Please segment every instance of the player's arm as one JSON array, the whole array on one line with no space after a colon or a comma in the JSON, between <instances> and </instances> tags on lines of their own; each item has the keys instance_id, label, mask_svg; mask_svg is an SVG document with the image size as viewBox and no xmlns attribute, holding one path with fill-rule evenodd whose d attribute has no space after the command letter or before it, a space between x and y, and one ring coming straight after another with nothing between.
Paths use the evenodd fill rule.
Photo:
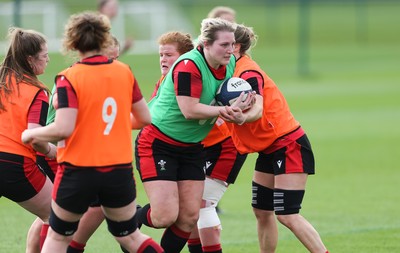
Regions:
<instances>
[{"instance_id":1,"label":"player's arm","mask_svg":"<svg viewBox=\"0 0 400 253\"><path fill-rule=\"evenodd\" d=\"M132 103L131 114L131 119L132 129L140 129L147 125L151 123L151 116L148 108L147 103L143 96L136 80L135 78L135 82L132 97L133 105Z\"/></svg>"},{"instance_id":2,"label":"player's arm","mask_svg":"<svg viewBox=\"0 0 400 253\"><path fill-rule=\"evenodd\" d=\"M32 129L39 128L45 126L46 122L48 106L48 97L44 91L40 90L36 96L32 104L29 109L28 116L28 123L27 127L28 129ZM38 141L31 143L31 144L35 151L37 151L43 154L49 154L50 144L44 141Z\"/></svg>"},{"instance_id":3,"label":"player's arm","mask_svg":"<svg viewBox=\"0 0 400 253\"><path fill-rule=\"evenodd\" d=\"M246 122L252 122L257 120L261 118L263 113L263 98L262 94L263 90L264 82L262 75L257 72L253 71L247 71L249 72L245 72L239 77L245 80L250 84L252 88L255 93L255 98L253 106L248 110L244 112L246 119L245 123Z\"/></svg>"},{"instance_id":4,"label":"player's arm","mask_svg":"<svg viewBox=\"0 0 400 253\"><path fill-rule=\"evenodd\" d=\"M64 139L69 137L72 133L75 128L78 110L77 101L76 95L72 87L66 79L60 79L60 77L57 81L58 105L56 116L54 122L44 127L37 128L25 130L22 134L22 141L25 143L48 142L56 142Z\"/></svg>"},{"instance_id":5,"label":"player's arm","mask_svg":"<svg viewBox=\"0 0 400 253\"><path fill-rule=\"evenodd\" d=\"M176 97L178 105L182 113L186 119L207 119L219 116L219 106L212 106L200 103L200 98L202 90L202 80L200 72L192 61L188 61L185 65L183 61L175 67L173 75L174 75L174 84Z\"/></svg>"},{"instance_id":6,"label":"player's arm","mask_svg":"<svg viewBox=\"0 0 400 253\"><path fill-rule=\"evenodd\" d=\"M200 103L200 98L202 90L202 79L199 71L193 62L189 61L184 64L182 60L174 69L174 84L177 101L182 113L186 119L207 119L216 117L221 115L221 111L230 110L225 119L230 122L241 124L245 121L245 117L242 111L243 108L247 108L252 96L248 96L249 98L245 100L246 102L241 106L231 106L227 107L223 106L213 106ZM241 94L242 97L245 94Z\"/></svg>"},{"instance_id":7,"label":"player's arm","mask_svg":"<svg viewBox=\"0 0 400 253\"><path fill-rule=\"evenodd\" d=\"M182 113L186 119L190 120L193 119L207 119L211 118L216 117L219 115L219 107L217 106L210 106L205 104L199 103L199 99L197 98L185 96L177 96L177 101Z\"/></svg>"}]
</instances>

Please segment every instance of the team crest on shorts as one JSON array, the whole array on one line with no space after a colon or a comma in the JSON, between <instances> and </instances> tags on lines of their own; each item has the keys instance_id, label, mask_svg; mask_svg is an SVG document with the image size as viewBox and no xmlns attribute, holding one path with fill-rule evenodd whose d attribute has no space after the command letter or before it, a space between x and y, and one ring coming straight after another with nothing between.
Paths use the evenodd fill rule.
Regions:
<instances>
[{"instance_id":1,"label":"team crest on shorts","mask_svg":"<svg viewBox=\"0 0 400 253\"><path fill-rule=\"evenodd\" d=\"M160 165L160 171L165 171L166 170L165 166L166 162L167 161L161 160L157 163Z\"/></svg>"}]
</instances>

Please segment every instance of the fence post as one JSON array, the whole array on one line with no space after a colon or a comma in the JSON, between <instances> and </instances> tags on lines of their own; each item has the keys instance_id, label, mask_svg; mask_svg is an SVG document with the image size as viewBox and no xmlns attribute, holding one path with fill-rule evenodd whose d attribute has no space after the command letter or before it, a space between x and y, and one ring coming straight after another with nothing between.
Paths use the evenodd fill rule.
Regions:
<instances>
[{"instance_id":1,"label":"fence post","mask_svg":"<svg viewBox=\"0 0 400 253\"><path fill-rule=\"evenodd\" d=\"M356 11L356 40L361 44L366 43L368 38L367 34L368 26L366 9L367 5L366 0L356 0L356 7L355 5Z\"/></svg>"},{"instance_id":2,"label":"fence post","mask_svg":"<svg viewBox=\"0 0 400 253\"><path fill-rule=\"evenodd\" d=\"M14 26L19 27L21 26L21 16L20 12L21 6L21 0L14 0L14 9L13 20Z\"/></svg>"},{"instance_id":3,"label":"fence post","mask_svg":"<svg viewBox=\"0 0 400 253\"><path fill-rule=\"evenodd\" d=\"M299 12L299 16L298 43L298 73L303 76L308 75L309 73L309 18L310 0L300 0Z\"/></svg>"}]
</instances>

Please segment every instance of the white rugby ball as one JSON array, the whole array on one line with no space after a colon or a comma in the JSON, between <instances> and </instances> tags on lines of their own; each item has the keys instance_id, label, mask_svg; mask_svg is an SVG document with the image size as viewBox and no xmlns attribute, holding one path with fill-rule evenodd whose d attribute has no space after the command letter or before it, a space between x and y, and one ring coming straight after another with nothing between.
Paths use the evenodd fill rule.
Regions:
<instances>
[{"instance_id":1,"label":"white rugby ball","mask_svg":"<svg viewBox=\"0 0 400 253\"><path fill-rule=\"evenodd\" d=\"M243 97L243 102L247 97L247 93L251 92L252 88L250 84L245 80L241 78L236 77L232 77L224 81L220 86L217 91L215 99L216 99L217 104L223 106L228 105L228 106L235 102L236 100L243 91L246 93Z\"/></svg>"}]
</instances>

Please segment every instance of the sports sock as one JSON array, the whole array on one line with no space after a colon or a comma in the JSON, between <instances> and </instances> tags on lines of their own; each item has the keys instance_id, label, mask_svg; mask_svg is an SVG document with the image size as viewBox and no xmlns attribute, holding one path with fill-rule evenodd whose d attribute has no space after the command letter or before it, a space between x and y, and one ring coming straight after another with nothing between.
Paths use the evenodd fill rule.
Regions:
<instances>
[{"instance_id":1,"label":"sports sock","mask_svg":"<svg viewBox=\"0 0 400 253\"><path fill-rule=\"evenodd\" d=\"M203 248L202 248L204 253L222 253L222 251L221 244L216 244L218 245L203 246Z\"/></svg>"},{"instance_id":2,"label":"sports sock","mask_svg":"<svg viewBox=\"0 0 400 253\"><path fill-rule=\"evenodd\" d=\"M180 230L178 227L173 224L173 225L167 228L166 229L163 234L161 240L161 246L165 251L167 253L172 253L181 252L190 236L191 233Z\"/></svg>"},{"instance_id":3,"label":"sports sock","mask_svg":"<svg viewBox=\"0 0 400 253\"><path fill-rule=\"evenodd\" d=\"M69 245L67 249L67 253L83 253L84 251L84 249L86 244L82 244L77 242L73 240L72 240Z\"/></svg>"},{"instance_id":4,"label":"sports sock","mask_svg":"<svg viewBox=\"0 0 400 253\"><path fill-rule=\"evenodd\" d=\"M151 220L150 216L151 210L150 204L146 204L146 205L140 208L137 208L136 216L137 216L138 223L138 227L140 228L142 224L143 224L149 227L154 227Z\"/></svg>"},{"instance_id":5,"label":"sports sock","mask_svg":"<svg viewBox=\"0 0 400 253\"><path fill-rule=\"evenodd\" d=\"M138 210L142 209L142 206L138 204L136 206L136 212L138 212ZM137 228L140 229L142 225L142 223L138 221L137 222Z\"/></svg>"},{"instance_id":6,"label":"sports sock","mask_svg":"<svg viewBox=\"0 0 400 253\"><path fill-rule=\"evenodd\" d=\"M188 249L190 253L203 253L200 238L191 238L193 239L188 239Z\"/></svg>"},{"instance_id":7,"label":"sports sock","mask_svg":"<svg viewBox=\"0 0 400 253\"><path fill-rule=\"evenodd\" d=\"M39 238L40 242L40 249L42 249L44 242L46 238L49 226L49 224L46 224L44 223L41 228L40 234L39 236L40 240Z\"/></svg>"},{"instance_id":8,"label":"sports sock","mask_svg":"<svg viewBox=\"0 0 400 253\"><path fill-rule=\"evenodd\" d=\"M142 243L137 251L137 253L164 253L163 247L162 249L160 245L159 245L151 238L149 238Z\"/></svg>"}]
</instances>

